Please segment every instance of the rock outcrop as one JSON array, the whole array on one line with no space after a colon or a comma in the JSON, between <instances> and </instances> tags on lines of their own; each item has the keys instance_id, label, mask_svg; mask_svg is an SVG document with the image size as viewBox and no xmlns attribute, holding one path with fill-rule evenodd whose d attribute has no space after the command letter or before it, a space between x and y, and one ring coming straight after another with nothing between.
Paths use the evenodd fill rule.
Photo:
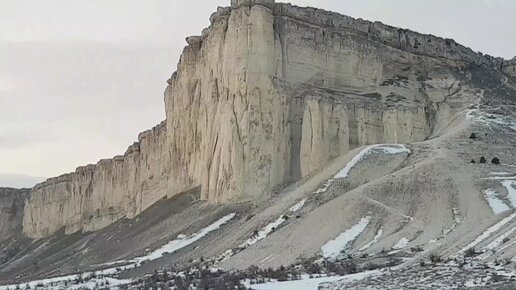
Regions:
<instances>
[{"instance_id":1,"label":"rock outcrop","mask_svg":"<svg viewBox=\"0 0 516 290\"><path fill-rule=\"evenodd\" d=\"M166 121L151 131L141 134L138 141L122 156L80 168L76 172L49 180L35 187L24 211L24 232L34 238L45 237L64 227L67 232L98 230L123 217L132 218L160 199L200 186L203 199L217 202L255 198L276 187L302 178L353 148L367 144L384 143L403 143L427 139L459 112L474 102L481 92L467 82L471 77L470 69L478 67L510 73L510 66L504 66L504 60L479 54L453 41L311 8L302 8L267 0L231 0L231 7L221 8L210 17L211 25L198 36L189 37L176 71L169 80L165 95Z\"/></svg>"},{"instance_id":2,"label":"rock outcrop","mask_svg":"<svg viewBox=\"0 0 516 290\"><path fill-rule=\"evenodd\" d=\"M6 240L10 237L17 232L21 232L22 228L23 213L23 209L25 200L30 194L30 189L20 189L4 188L0 188L0 242Z\"/></svg>"},{"instance_id":3,"label":"rock outcrop","mask_svg":"<svg viewBox=\"0 0 516 290\"><path fill-rule=\"evenodd\" d=\"M129 147L124 156L117 156L112 159L102 160L95 165L80 167L73 173L50 179L34 187L30 198L25 205L24 211L23 228L25 233L34 238L46 237L64 227L66 233L72 233L79 230L92 231L100 229L124 217L132 218L157 201L167 195L167 178L169 170L169 155L165 147L166 141L166 128L164 122L151 130L139 134L138 142Z\"/></svg>"},{"instance_id":4,"label":"rock outcrop","mask_svg":"<svg viewBox=\"0 0 516 290\"><path fill-rule=\"evenodd\" d=\"M514 59L504 62L504 63L502 68L505 73L510 75L514 77L516 77L516 57L512 58Z\"/></svg>"}]
</instances>

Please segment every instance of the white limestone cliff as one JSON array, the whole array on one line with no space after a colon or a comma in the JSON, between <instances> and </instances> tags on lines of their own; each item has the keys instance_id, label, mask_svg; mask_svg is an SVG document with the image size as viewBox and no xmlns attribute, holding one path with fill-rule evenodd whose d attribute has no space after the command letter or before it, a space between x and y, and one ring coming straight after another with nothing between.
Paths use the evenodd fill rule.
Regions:
<instances>
[{"instance_id":1,"label":"white limestone cliff","mask_svg":"<svg viewBox=\"0 0 516 290\"><path fill-rule=\"evenodd\" d=\"M402 143L425 140L475 99L475 88L467 85L463 72L470 65L500 70L504 60L481 55L448 39L444 39L311 8L302 8L267 0L231 0L231 7L221 8L211 16L211 25L198 36L189 37L176 71L168 82L165 94L166 121L150 131L141 134L138 141L122 156L77 169L74 173L51 179L35 187L24 208L23 231L32 238L43 238L63 228L67 233L98 230L122 218L133 218L161 198L168 197L200 186L203 199L216 202L255 198L279 186L299 179L322 167L334 158L362 145L380 143Z\"/></svg>"},{"instance_id":2,"label":"white limestone cliff","mask_svg":"<svg viewBox=\"0 0 516 290\"><path fill-rule=\"evenodd\" d=\"M132 218L157 201L167 195L167 178L169 170L168 153L165 148L166 132L165 124L161 124L151 130L140 134L138 142L129 147L124 155L101 161L95 165L80 167L73 173L50 179L34 187L31 196L26 203L24 208L23 229L30 237L39 238L47 236L63 228L67 234L81 230L92 231L100 229L124 217Z\"/></svg>"}]
</instances>

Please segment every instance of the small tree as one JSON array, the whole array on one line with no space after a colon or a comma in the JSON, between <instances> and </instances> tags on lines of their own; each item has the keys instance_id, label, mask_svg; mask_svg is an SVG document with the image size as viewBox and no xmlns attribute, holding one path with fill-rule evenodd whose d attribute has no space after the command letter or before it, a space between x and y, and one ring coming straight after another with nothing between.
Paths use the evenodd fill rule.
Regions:
<instances>
[{"instance_id":1,"label":"small tree","mask_svg":"<svg viewBox=\"0 0 516 290\"><path fill-rule=\"evenodd\" d=\"M476 162L473 158L470 162L470 163L475 164Z\"/></svg>"},{"instance_id":2,"label":"small tree","mask_svg":"<svg viewBox=\"0 0 516 290\"><path fill-rule=\"evenodd\" d=\"M477 137L475 133L472 133L469 138L472 139L476 139Z\"/></svg>"},{"instance_id":3,"label":"small tree","mask_svg":"<svg viewBox=\"0 0 516 290\"><path fill-rule=\"evenodd\" d=\"M500 165L500 160L496 157L493 158L491 163L496 165Z\"/></svg>"},{"instance_id":4,"label":"small tree","mask_svg":"<svg viewBox=\"0 0 516 290\"><path fill-rule=\"evenodd\" d=\"M483 155L480 159L480 163L483 164L485 164L487 161L485 157Z\"/></svg>"}]
</instances>

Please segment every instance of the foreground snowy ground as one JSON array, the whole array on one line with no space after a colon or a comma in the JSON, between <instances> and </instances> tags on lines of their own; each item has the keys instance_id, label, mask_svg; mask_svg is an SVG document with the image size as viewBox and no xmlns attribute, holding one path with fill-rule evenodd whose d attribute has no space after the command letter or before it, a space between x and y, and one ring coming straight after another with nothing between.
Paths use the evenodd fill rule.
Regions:
<instances>
[{"instance_id":1,"label":"foreground snowy ground","mask_svg":"<svg viewBox=\"0 0 516 290\"><path fill-rule=\"evenodd\" d=\"M359 280L342 280L323 284L319 289L337 290L338 289L462 289L466 288L489 289L516 289L516 272L512 270L507 270L502 263L498 264L490 263L483 263L475 259L467 259L462 258L446 262L416 265L409 267L405 267L391 271L387 270L383 270L381 275L371 275Z\"/></svg>"},{"instance_id":2,"label":"foreground snowy ground","mask_svg":"<svg viewBox=\"0 0 516 290\"><path fill-rule=\"evenodd\" d=\"M253 289L300 289L402 289L409 288L428 289L482 287L509 285L516 279L516 274L509 268L509 260L499 263L485 263L496 258L493 253L501 253L514 243L513 238L516 228L513 224L516 220L516 183L514 173L505 172L506 168L502 168L498 171L491 170L483 173L480 199L485 201L488 210L501 216L482 232L468 240L466 246L456 249L452 254L453 259L445 262L425 260L421 265L417 259L430 255L434 244L441 243L444 238L464 221L459 208L451 207L453 225L447 225L440 238L431 240L427 243L415 244L413 237L403 234L397 236L380 252L379 250L365 255L352 255L351 248L360 239L360 253L393 234L385 224L374 225L375 217L373 212L364 212L350 219L350 225L327 237L323 242L317 245L319 251L313 261L321 263L340 261L354 265L355 270L341 272L332 270L327 265L322 272L309 272L299 264L295 264L301 276L288 277L288 281L284 278L265 276L267 283L257 284L253 275L243 278L239 275L252 273L246 270L236 273L225 273L221 270L217 279L225 280L226 275L233 275L241 285ZM314 204L313 196L318 194L322 195L353 176L355 168L377 156L410 154L410 150L403 145L376 145L365 147L346 164L339 164L335 171L319 180L317 189L313 188L288 200L280 210L270 215L246 233L240 243L219 256L220 252L202 259L214 268L218 268L217 263L231 258L242 251L266 246L267 240L284 231L295 221L301 221ZM0 286L1 290L31 287L31 289L97 289L102 287L112 289L122 288L137 289L147 286L149 281L175 285L173 280L155 280L149 275L139 279L123 280L116 277L125 270L139 267L147 261L157 260L170 253L176 252L199 241L234 219L237 214L231 214L223 217L194 234L180 235L161 247L139 257L98 265L102 270L6 286ZM403 266L389 268L388 264L395 259L406 262ZM180 276L188 272L181 269L166 275ZM476 257L462 257L470 250L477 250ZM412 216L400 215L409 222L414 220ZM360 259L366 260L373 267L369 268L365 262L360 263ZM202 270L195 269L196 273L186 275L198 275ZM365 230L369 231L368 236L364 239ZM311 276L305 273L318 273ZM377 268L384 269L368 271Z\"/></svg>"},{"instance_id":3,"label":"foreground snowy ground","mask_svg":"<svg viewBox=\"0 0 516 290\"><path fill-rule=\"evenodd\" d=\"M223 217L212 224L203 229L197 233L190 235L180 235L175 239L161 247L143 256L137 257L131 260L122 260L104 264L103 266L109 266L117 264L121 266L112 267L97 271L50 278L17 284L0 286L0 290L7 290L23 288L24 289L28 287L33 288L38 287L52 289L97 289L100 285L112 288L132 282L132 280L120 280L113 277L123 271L141 266L145 262L157 259L168 253L172 253L181 249L199 240L207 235L211 232L215 231L235 217L234 213Z\"/></svg>"},{"instance_id":4,"label":"foreground snowy ground","mask_svg":"<svg viewBox=\"0 0 516 290\"><path fill-rule=\"evenodd\" d=\"M356 281L372 276L381 275L381 272L378 270L372 270L374 271L369 271L353 274L342 276L334 276L315 278L310 278L304 274L301 280L292 281L276 282L271 282L262 284L258 284L252 285L248 282L243 284L252 289L261 290L317 290L322 283L325 283L339 281L345 283Z\"/></svg>"}]
</instances>

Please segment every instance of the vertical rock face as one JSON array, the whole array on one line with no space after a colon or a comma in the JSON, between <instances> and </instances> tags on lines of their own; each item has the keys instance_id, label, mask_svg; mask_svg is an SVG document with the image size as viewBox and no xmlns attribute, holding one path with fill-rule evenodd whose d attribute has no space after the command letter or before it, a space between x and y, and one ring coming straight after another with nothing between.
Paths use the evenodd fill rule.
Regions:
<instances>
[{"instance_id":1,"label":"vertical rock face","mask_svg":"<svg viewBox=\"0 0 516 290\"><path fill-rule=\"evenodd\" d=\"M493 65L489 60L452 41L419 34L323 11L264 1L232 1L232 8L221 8L212 17L212 25L199 37L188 38L189 45L185 48L176 73L172 76L165 94L167 120L168 139L175 173L171 174L169 186L179 192L196 185L202 185L203 198L220 201L236 198L252 198L281 184L299 179L324 165L333 158L355 147L373 143L419 141L429 137L435 124L435 115L450 83L454 82L452 62L466 61L482 65ZM430 79L429 75L442 78L440 86L425 87L425 81ZM431 93L444 95L432 100ZM431 71L426 69L436 67L442 70Z\"/></svg>"},{"instance_id":2,"label":"vertical rock face","mask_svg":"<svg viewBox=\"0 0 516 290\"><path fill-rule=\"evenodd\" d=\"M30 193L30 189L20 189L4 188L0 188L0 242L1 242L9 238L17 231L21 231L22 227L24 201L28 197Z\"/></svg>"},{"instance_id":3,"label":"vertical rock face","mask_svg":"<svg viewBox=\"0 0 516 290\"><path fill-rule=\"evenodd\" d=\"M473 67L510 72L512 66L501 59L480 55L450 40L426 35L311 8L301 8L268 0L231 0L231 7L221 8L210 17L211 25L198 36L189 37L176 71L168 82L165 94L166 121L152 130L141 134L138 142L129 148L125 155L80 168L76 172L49 180L35 187L25 206L23 228L28 235L35 238L47 236L64 227L67 232L97 230L121 218L132 218L161 198L201 186L203 199L220 202L244 198L254 198L283 184L300 179L328 163L331 159L359 146L377 143L404 143L426 139L477 98L478 90L468 84L468 70Z\"/></svg>"},{"instance_id":4,"label":"vertical rock face","mask_svg":"<svg viewBox=\"0 0 516 290\"><path fill-rule=\"evenodd\" d=\"M172 78L165 94L167 118L167 130L172 133L168 139L173 158L172 165L178 172L171 175L169 186L181 191L195 185L202 185L203 198L220 201L242 196L254 196L267 189L270 184L276 185L284 181L290 170L287 155L289 151L288 98L275 89L272 77L278 69L273 13L269 5L247 5L250 1L237 1L233 9L225 9L214 15L212 26L203 32L202 45L185 47L177 72ZM252 1L268 4L272 1ZM242 2L244 6L235 6Z\"/></svg>"},{"instance_id":5,"label":"vertical rock face","mask_svg":"<svg viewBox=\"0 0 516 290\"><path fill-rule=\"evenodd\" d=\"M163 197L167 195L167 178L169 171L168 153L165 147L166 141L166 126L162 124L153 129L140 134L138 142L129 147L126 153L122 156L117 156L112 159L102 160L97 164L80 167L73 173L50 179L33 188L31 196L26 203L24 208L23 229L25 233L34 238L46 237L64 227L66 233L72 233L80 230L91 231L100 229L124 217L133 217Z\"/></svg>"},{"instance_id":6,"label":"vertical rock face","mask_svg":"<svg viewBox=\"0 0 516 290\"><path fill-rule=\"evenodd\" d=\"M516 57L512 58L514 59L504 62L504 63L502 68L505 73L510 75L514 77L516 77Z\"/></svg>"}]
</instances>

